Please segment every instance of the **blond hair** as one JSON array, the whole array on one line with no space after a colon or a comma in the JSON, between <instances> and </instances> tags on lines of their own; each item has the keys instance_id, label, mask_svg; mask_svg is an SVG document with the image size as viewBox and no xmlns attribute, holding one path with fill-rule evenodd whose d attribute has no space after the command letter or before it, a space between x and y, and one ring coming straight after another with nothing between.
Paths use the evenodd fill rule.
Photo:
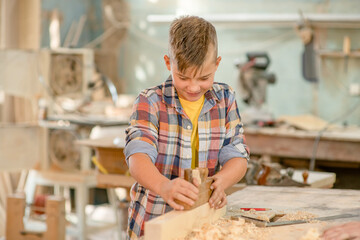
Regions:
<instances>
[{"instance_id":1,"label":"blond hair","mask_svg":"<svg viewBox=\"0 0 360 240\"><path fill-rule=\"evenodd\" d=\"M169 55L171 60L176 62L178 70L182 72L189 67L196 67L197 71L201 67L208 53L210 45L212 45L215 52L214 61L216 63L217 53L218 53L217 38L215 27L209 22L202 18L195 16L184 16L174 20L170 26L169 35Z\"/></svg>"}]
</instances>

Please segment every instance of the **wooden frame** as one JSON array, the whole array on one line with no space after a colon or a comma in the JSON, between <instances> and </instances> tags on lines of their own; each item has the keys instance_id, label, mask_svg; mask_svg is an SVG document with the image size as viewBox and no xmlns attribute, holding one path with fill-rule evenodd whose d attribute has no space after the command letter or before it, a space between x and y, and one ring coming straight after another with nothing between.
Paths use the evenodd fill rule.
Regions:
<instances>
[{"instance_id":1,"label":"wooden frame","mask_svg":"<svg viewBox=\"0 0 360 240\"><path fill-rule=\"evenodd\" d=\"M26 204L24 195L12 195L7 198L7 208L6 231L6 239L11 240L24 240L28 239L35 240L45 240L49 239L58 240L65 240L65 199L53 196L49 197L46 201L46 206L45 208L47 217L46 218L46 222L47 228L46 232L35 232L27 231L24 226L23 220Z\"/></svg>"}]
</instances>

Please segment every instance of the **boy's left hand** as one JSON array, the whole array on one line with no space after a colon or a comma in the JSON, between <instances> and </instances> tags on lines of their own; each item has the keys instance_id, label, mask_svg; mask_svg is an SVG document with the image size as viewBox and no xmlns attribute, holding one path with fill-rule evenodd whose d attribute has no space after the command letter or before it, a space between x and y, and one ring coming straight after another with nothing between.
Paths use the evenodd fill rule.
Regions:
<instances>
[{"instance_id":1,"label":"boy's left hand","mask_svg":"<svg viewBox=\"0 0 360 240\"><path fill-rule=\"evenodd\" d=\"M211 208L219 209L223 207L227 204L227 200L225 192L225 189L221 186L223 186L222 182L223 182L222 178L215 175L213 176L214 180L214 181L210 187L211 189L215 189L214 190L209 201L209 203Z\"/></svg>"}]
</instances>

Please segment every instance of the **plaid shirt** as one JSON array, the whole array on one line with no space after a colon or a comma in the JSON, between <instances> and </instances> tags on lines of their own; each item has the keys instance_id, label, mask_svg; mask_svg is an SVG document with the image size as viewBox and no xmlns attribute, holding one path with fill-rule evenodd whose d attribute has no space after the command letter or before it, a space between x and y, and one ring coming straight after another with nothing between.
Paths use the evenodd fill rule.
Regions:
<instances>
[{"instance_id":1,"label":"plaid shirt","mask_svg":"<svg viewBox=\"0 0 360 240\"><path fill-rule=\"evenodd\" d=\"M192 123L183 110L171 78L171 77L161 85L142 91L134 103L133 112L130 121L130 125L126 131L126 146L124 151L128 162L129 156L135 153L146 153L151 159L160 173L170 179L183 176L185 168L191 168L192 154L191 143ZM228 85L221 83L214 83L212 88L205 93L205 101L198 120L199 148L199 168L208 167L210 177L231 158L238 157L249 159L249 150L246 145L239 113L235 99L235 93ZM173 209L159 196L139 184L135 183L131 190L131 201L129 209L128 238L144 235L144 222Z\"/></svg>"}]
</instances>

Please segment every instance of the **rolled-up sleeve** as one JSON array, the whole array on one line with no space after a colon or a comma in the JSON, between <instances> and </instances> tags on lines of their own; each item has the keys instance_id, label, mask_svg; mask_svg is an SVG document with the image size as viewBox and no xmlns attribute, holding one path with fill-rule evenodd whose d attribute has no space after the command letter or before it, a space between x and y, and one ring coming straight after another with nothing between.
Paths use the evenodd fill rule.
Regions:
<instances>
[{"instance_id":1,"label":"rolled-up sleeve","mask_svg":"<svg viewBox=\"0 0 360 240\"><path fill-rule=\"evenodd\" d=\"M124 152L126 159L127 164L129 165L129 157L136 153L144 153L148 155L151 159L154 164L157 158L158 150L157 152L158 144L158 112L156 106L150 98L140 94L134 103L133 112L131 116L129 126L126 130L126 143L125 147Z\"/></svg>"},{"instance_id":2,"label":"rolled-up sleeve","mask_svg":"<svg viewBox=\"0 0 360 240\"><path fill-rule=\"evenodd\" d=\"M227 109L226 118L226 134L223 146L220 150L219 155L219 162L222 167L227 161L233 158L244 158L249 161L250 152L248 147L245 142L245 138L243 132L244 132L243 127L235 98L235 94L234 96L233 93L229 99L229 105Z\"/></svg>"}]
</instances>

